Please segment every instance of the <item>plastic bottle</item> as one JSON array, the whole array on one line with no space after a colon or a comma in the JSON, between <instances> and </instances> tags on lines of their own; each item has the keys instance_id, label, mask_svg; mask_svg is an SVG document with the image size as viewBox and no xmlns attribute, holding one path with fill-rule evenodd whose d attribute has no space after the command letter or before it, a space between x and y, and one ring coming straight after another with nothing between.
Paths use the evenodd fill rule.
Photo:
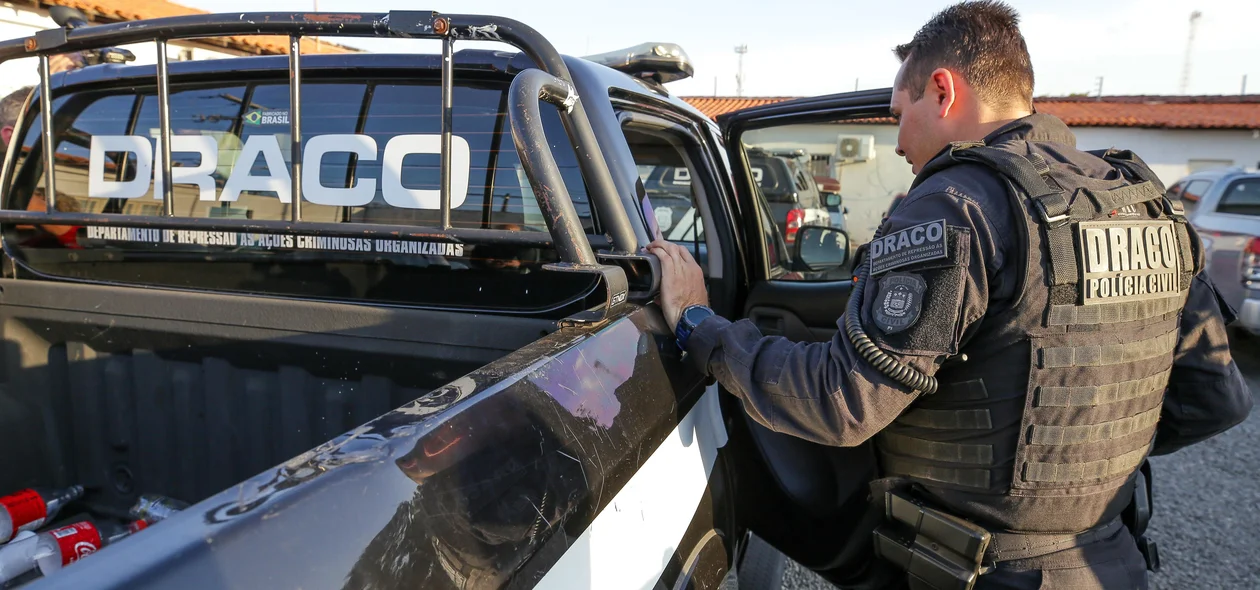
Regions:
<instances>
[{"instance_id":1,"label":"plastic bottle","mask_svg":"<svg viewBox=\"0 0 1260 590\"><path fill-rule=\"evenodd\" d=\"M9 543L0 547L0 586L22 575L36 567L36 557L38 545L38 536L30 531L20 531Z\"/></svg>"},{"instance_id":2,"label":"plastic bottle","mask_svg":"<svg viewBox=\"0 0 1260 590\"><path fill-rule=\"evenodd\" d=\"M129 511L129 515L133 518L154 523L164 520L185 509L189 506L187 503L159 495L142 495L135 505Z\"/></svg>"},{"instance_id":3,"label":"plastic bottle","mask_svg":"<svg viewBox=\"0 0 1260 590\"><path fill-rule=\"evenodd\" d=\"M91 521L83 521L40 534L38 538L38 546L35 552L36 562L42 574L48 576L66 566L147 527L148 523L143 520L137 520L124 525L111 523L95 523Z\"/></svg>"},{"instance_id":4,"label":"plastic bottle","mask_svg":"<svg viewBox=\"0 0 1260 590\"><path fill-rule=\"evenodd\" d=\"M40 488L28 488L0 498L0 543L5 543L16 536L20 531L35 530L54 517L67 504L81 497L84 491L83 487L78 485L59 490L48 490Z\"/></svg>"}]
</instances>

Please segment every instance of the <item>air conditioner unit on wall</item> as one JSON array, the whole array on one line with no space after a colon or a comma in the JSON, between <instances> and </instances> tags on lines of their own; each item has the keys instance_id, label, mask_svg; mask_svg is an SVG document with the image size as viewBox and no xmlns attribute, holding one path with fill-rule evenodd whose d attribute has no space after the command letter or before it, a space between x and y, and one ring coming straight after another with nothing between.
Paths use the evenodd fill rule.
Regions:
<instances>
[{"instance_id":1,"label":"air conditioner unit on wall","mask_svg":"<svg viewBox=\"0 0 1260 590\"><path fill-rule=\"evenodd\" d=\"M876 154L874 135L839 135L837 142L837 159L840 163L863 162L874 159Z\"/></svg>"}]
</instances>

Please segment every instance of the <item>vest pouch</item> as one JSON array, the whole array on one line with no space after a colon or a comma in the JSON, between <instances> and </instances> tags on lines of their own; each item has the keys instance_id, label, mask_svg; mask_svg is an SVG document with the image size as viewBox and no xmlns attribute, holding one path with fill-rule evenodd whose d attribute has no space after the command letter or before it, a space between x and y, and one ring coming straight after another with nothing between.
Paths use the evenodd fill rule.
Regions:
<instances>
[{"instance_id":1,"label":"vest pouch","mask_svg":"<svg viewBox=\"0 0 1260 590\"><path fill-rule=\"evenodd\" d=\"M1159 417L1179 334L1175 318L1130 331L1105 330L1076 332L1032 338L1028 387L1016 450L1011 492L1012 496L1079 496L1119 489L1146 459Z\"/></svg>"},{"instance_id":2,"label":"vest pouch","mask_svg":"<svg viewBox=\"0 0 1260 590\"><path fill-rule=\"evenodd\" d=\"M983 559L991 539L991 533L979 526L931 507L902 488L885 491L885 514L887 522L874 531L876 555L896 565L907 572L911 589L952 590L971 590L980 574Z\"/></svg>"}]
</instances>

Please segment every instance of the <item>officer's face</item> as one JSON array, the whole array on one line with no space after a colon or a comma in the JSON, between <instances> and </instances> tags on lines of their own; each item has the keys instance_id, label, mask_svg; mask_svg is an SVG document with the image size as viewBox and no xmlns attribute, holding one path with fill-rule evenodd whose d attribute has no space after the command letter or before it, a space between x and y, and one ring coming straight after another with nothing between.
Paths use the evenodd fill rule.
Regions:
<instances>
[{"instance_id":1,"label":"officer's face","mask_svg":"<svg viewBox=\"0 0 1260 590\"><path fill-rule=\"evenodd\" d=\"M946 118L941 116L939 94L929 87L918 100L913 100L908 87L914 84L922 84L927 85L928 81L903 81L904 64L897 76L894 92L890 107L899 124L897 153L902 156L911 164L913 173L918 174L924 165L942 149L949 142Z\"/></svg>"}]
</instances>

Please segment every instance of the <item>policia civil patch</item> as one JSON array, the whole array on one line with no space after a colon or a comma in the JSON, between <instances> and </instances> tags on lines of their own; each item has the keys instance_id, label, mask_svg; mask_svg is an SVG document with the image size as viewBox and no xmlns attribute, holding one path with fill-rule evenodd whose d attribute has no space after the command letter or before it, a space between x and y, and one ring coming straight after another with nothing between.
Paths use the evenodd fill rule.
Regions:
<instances>
[{"instance_id":1,"label":"policia civil patch","mask_svg":"<svg viewBox=\"0 0 1260 590\"><path fill-rule=\"evenodd\" d=\"M947 257L946 228L946 221L942 219L909 227L872 241L869 246L870 266L870 277L884 272L909 265Z\"/></svg>"},{"instance_id":2,"label":"policia civil patch","mask_svg":"<svg viewBox=\"0 0 1260 590\"><path fill-rule=\"evenodd\" d=\"M1079 224L1078 252L1081 269L1082 304L1086 305L1165 298L1180 292L1180 253L1173 221L1150 220L1146 221L1107 221L1083 222Z\"/></svg>"},{"instance_id":3,"label":"policia civil patch","mask_svg":"<svg viewBox=\"0 0 1260 590\"><path fill-rule=\"evenodd\" d=\"M894 273L880 279L879 286L871 311L874 323L884 334L891 334L903 331L914 325L918 321L923 304L927 284L920 275L908 273Z\"/></svg>"}]
</instances>

